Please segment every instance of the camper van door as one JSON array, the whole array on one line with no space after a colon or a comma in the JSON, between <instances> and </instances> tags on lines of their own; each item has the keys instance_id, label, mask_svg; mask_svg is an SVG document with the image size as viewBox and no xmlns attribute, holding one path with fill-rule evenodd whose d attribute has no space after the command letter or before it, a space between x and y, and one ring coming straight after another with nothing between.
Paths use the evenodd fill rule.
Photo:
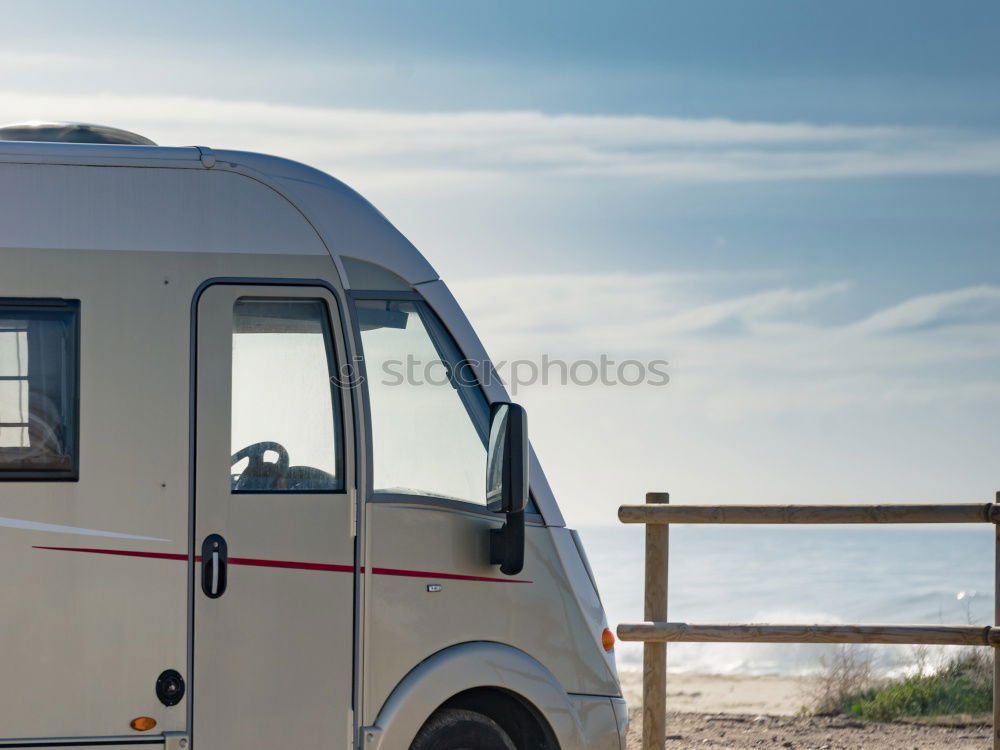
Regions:
<instances>
[{"instance_id":1,"label":"camper van door","mask_svg":"<svg viewBox=\"0 0 1000 750\"><path fill-rule=\"evenodd\" d=\"M259 750L349 747L352 679L354 546L351 493L355 480L349 390L338 383L338 364L347 361L336 299L322 286L275 286L224 283L206 287L197 305L194 573L193 722L192 745L202 750Z\"/></svg>"}]
</instances>

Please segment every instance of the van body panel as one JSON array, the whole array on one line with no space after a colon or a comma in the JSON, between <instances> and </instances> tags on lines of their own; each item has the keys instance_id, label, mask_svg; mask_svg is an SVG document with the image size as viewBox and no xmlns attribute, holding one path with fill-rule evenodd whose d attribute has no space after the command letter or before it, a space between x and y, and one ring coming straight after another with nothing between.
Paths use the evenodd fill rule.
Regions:
<instances>
[{"instance_id":1,"label":"van body panel","mask_svg":"<svg viewBox=\"0 0 1000 750\"><path fill-rule=\"evenodd\" d=\"M327 255L327 251L316 232L288 200L260 183L235 173L218 170L148 169L10 164L0 164L0 223L3 227L0 239L3 247L214 253L248 253L314 255Z\"/></svg>"},{"instance_id":2,"label":"van body panel","mask_svg":"<svg viewBox=\"0 0 1000 750\"><path fill-rule=\"evenodd\" d=\"M573 595L579 615L590 625L591 641L576 644L581 649L590 648L604 663L617 684L617 670L613 651L605 651L602 645L601 635L608 624L598 591L575 539L575 532L565 528L549 528L549 534L553 549L558 556L563 571L569 582L568 591Z\"/></svg>"},{"instance_id":3,"label":"van body panel","mask_svg":"<svg viewBox=\"0 0 1000 750\"><path fill-rule=\"evenodd\" d=\"M215 155L223 168L237 170L265 181L283 194L305 215L328 244L331 253L336 259L341 256L354 257L385 267L411 284L417 284L438 278L436 271L417 249L370 203L358 193L340 181L320 171L287 159L235 151L216 151Z\"/></svg>"},{"instance_id":4,"label":"van body panel","mask_svg":"<svg viewBox=\"0 0 1000 750\"><path fill-rule=\"evenodd\" d=\"M41 750L54 750L60 748L72 748L72 750L106 750L110 746L118 748L136 748L140 750L148 750L152 748L161 748L165 750L176 750L176 745L167 745L167 741L162 735L140 736L126 736L88 738L76 736L72 737L17 739L8 742L0 740L0 750L7 748L22 750L30 748L37 748Z\"/></svg>"},{"instance_id":5,"label":"van body panel","mask_svg":"<svg viewBox=\"0 0 1000 750\"><path fill-rule=\"evenodd\" d=\"M587 739L587 750L626 750L622 737L622 731L616 707L624 702L620 699L603 696L579 695L571 695L570 699L575 712L580 720L583 733Z\"/></svg>"},{"instance_id":6,"label":"van body panel","mask_svg":"<svg viewBox=\"0 0 1000 750\"><path fill-rule=\"evenodd\" d=\"M617 681L594 644L601 631L590 632L553 543L550 529L530 525L526 530L525 568L518 576L506 577L488 563L488 529L499 528L503 518L484 510L461 512L428 506L372 502L368 506L368 554L365 568L426 570L428 574L410 578L375 575L369 580L365 619L367 626L365 723L370 722L399 681L426 657L470 640L504 643L523 652L545 665L567 692L619 695ZM465 577L462 581L434 576L437 571ZM428 585L440 584L440 590L428 593Z\"/></svg>"},{"instance_id":7,"label":"van body panel","mask_svg":"<svg viewBox=\"0 0 1000 750\"><path fill-rule=\"evenodd\" d=\"M0 681L0 737L106 736L121 733L135 716L154 716L162 730L185 729L184 705L167 709L155 698L156 677L167 667L183 670L186 662L187 578L187 414L179 405L187 404L188 330L184 283L176 268L189 268L174 254L8 249L1 251L0 297L52 297L80 300L80 479L76 482L21 482L0 484L4 525L0 527L2 646L5 671L18 679ZM36 528L12 525L13 521L32 522Z\"/></svg>"}]
</instances>

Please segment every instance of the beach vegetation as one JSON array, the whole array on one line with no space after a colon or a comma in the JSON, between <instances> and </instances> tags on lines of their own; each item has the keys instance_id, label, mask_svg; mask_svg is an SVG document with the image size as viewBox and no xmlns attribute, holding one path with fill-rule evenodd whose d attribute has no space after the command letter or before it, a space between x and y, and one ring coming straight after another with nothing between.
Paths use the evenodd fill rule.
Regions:
<instances>
[{"instance_id":1,"label":"beach vegetation","mask_svg":"<svg viewBox=\"0 0 1000 750\"><path fill-rule=\"evenodd\" d=\"M842 714L869 721L890 721L904 718L986 713L992 710L992 649L963 649L935 666L929 663L926 650L920 652L913 668L897 677L880 677L875 674L870 650L844 647L824 660L822 673L818 675L813 697L814 712L820 714Z\"/></svg>"}]
</instances>

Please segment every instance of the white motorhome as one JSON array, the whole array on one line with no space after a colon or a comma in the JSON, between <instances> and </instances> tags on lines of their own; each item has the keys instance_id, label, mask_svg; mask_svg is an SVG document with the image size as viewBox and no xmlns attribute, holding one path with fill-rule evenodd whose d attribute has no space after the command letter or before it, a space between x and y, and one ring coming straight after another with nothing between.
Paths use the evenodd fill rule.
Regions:
<instances>
[{"instance_id":1,"label":"white motorhome","mask_svg":"<svg viewBox=\"0 0 1000 750\"><path fill-rule=\"evenodd\" d=\"M0 748L160 747L169 750L464 750L623 749L626 719L604 612L579 539L567 526L527 440L523 411L510 403L464 313L430 264L375 208L335 178L296 162L252 153L160 146L111 127L35 125L0 128L0 576Z\"/></svg>"}]
</instances>

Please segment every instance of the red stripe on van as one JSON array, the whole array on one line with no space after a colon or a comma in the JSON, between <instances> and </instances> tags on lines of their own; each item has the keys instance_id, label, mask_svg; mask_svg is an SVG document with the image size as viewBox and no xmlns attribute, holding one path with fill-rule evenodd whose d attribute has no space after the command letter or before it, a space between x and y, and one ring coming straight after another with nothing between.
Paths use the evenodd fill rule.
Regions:
<instances>
[{"instance_id":1,"label":"red stripe on van","mask_svg":"<svg viewBox=\"0 0 1000 750\"><path fill-rule=\"evenodd\" d=\"M305 570L352 573L354 569L351 565L324 564L248 558L228 557L228 564L239 565ZM197 556L195 561L200 561L201 556Z\"/></svg>"},{"instance_id":2,"label":"red stripe on van","mask_svg":"<svg viewBox=\"0 0 1000 750\"><path fill-rule=\"evenodd\" d=\"M480 582L507 583L532 583L532 581L520 579L472 576L458 574L375 567L371 570L374 575ZM331 572L353 573L354 566L250 558L232 557L228 559L228 564L237 565ZM185 554L148 552L144 551L89 548L32 546L36 549L77 552L132 557L186 561L189 557ZM201 562L201 555L195 557L196 562Z\"/></svg>"}]
</instances>

